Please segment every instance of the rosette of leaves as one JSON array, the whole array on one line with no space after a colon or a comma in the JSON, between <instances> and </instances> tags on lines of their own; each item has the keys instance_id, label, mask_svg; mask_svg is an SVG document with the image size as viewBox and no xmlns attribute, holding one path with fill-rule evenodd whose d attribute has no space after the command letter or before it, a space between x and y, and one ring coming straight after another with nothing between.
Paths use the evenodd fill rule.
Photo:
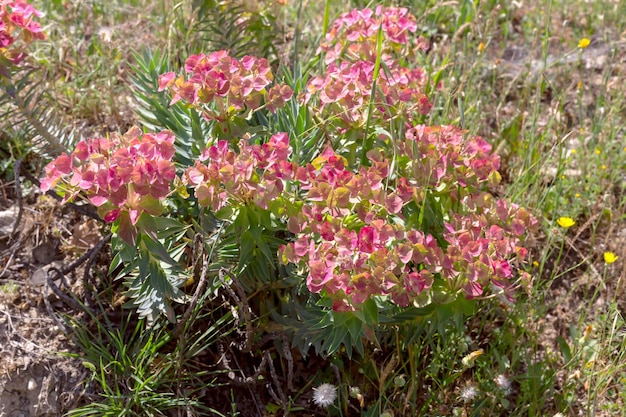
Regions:
<instances>
[{"instance_id":1,"label":"rosette of leaves","mask_svg":"<svg viewBox=\"0 0 626 417\"><path fill-rule=\"evenodd\" d=\"M191 44L187 53L192 54L208 50L228 50L233 57L241 58L246 55L262 56L272 60L277 58L277 49L280 45L280 28L270 6L271 2L262 1L251 3L240 1L208 0L194 0L192 4L196 19L191 29Z\"/></svg>"}]
</instances>

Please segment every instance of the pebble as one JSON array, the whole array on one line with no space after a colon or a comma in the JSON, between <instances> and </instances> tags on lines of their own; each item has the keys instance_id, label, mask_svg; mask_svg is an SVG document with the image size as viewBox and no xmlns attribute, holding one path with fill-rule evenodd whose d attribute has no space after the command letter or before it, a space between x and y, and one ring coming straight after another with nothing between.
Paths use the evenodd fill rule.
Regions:
<instances>
[{"instance_id":1,"label":"pebble","mask_svg":"<svg viewBox=\"0 0 626 417\"><path fill-rule=\"evenodd\" d=\"M34 391L36 388L37 390L38 385L34 378L30 378L28 382L28 383L27 387L28 391Z\"/></svg>"}]
</instances>

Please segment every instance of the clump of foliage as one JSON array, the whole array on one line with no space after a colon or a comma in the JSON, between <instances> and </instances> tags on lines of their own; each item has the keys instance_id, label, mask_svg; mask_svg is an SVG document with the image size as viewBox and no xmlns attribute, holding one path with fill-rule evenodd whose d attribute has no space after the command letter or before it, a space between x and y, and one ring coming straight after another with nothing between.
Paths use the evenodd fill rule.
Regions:
<instances>
[{"instance_id":1,"label":"clump of foliage","mask_svg":"<svg viewBox=\"0 0 626 417\"><path fill-rule=\"evenodd\" d=\"M238 59L223 51L190 56L185 62L185 76L170 71L158 77L159 90L169 90L172 104L180 102L197 112L213 126L206 145L191 166L179 165L175 173L175 136L169 131L142 134L137 128L122 136L79 143L72 155L62 155L48 166L44 189L57 185L67 202L83 195L100 208L101 217L113 224L125 261L138 265L141 287L134 296L142 300L148 292L159 301L140 314L153 317L155 304L173 320L170 304L178 292L171 278L168 292L149 284L154 275L165 275L162 263L178 271L178 286L189 278L180 246L159 236L173 226L183 236L198 228L188 217L163 222L168 198L188 207L185 212L210 212L220 224L218 233L236 243L230 256L215 262L214 269L225 268L234 271L249 292L266 290L285 278L306 284L311 295L282 303L301 302L307 309L352 317L300 345L307 351L306 342L330 354L343 345L363 351L362 341L379 322L379 311L393 316L404 308L446 305L501 292L509 299L526 276L516 268L527 256L522 237L538 223L527 210L493 197L486 188L499 183L499 160L487 142L452 126L425 126L418 119L432 107L425 93L428 75L401 58L403 50L419 51L425 41L411 36L416 30L415 19L405 8L375 8L344 13L333 25L319 48L329 65L324 74L310 79L294 105L305 108L326 127L326 144L308 164L294 158L293 138L284 132L272 132L259 121L284 118L294 90L287 84L270 85L275 78L266 59L248 56Z\"/></svg>"}]
</instances>

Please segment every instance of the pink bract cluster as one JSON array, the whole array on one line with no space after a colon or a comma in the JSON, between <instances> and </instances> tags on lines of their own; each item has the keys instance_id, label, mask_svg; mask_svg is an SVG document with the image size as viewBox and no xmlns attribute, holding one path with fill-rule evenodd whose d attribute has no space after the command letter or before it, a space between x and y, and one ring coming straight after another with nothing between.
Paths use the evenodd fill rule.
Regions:
<instances>
[{"instance_id":1,"label":"pink bract cluster","mask_svg":"<svg viewBox=\"0 0 626 417\"><path fill-rule=\"evenodd\" d=\"M339 132L360 127L368 122L373 123L406 117L410 120L416 114L426 115L432 106L425 93L428 85L428 77L423 69L403 66L398 58L406 58L411 56L406 49L417 50L427 48L427 41L418 37L416 48L410 49L411 36L417 29L415 17L404 8L378 6L375 10L367 9L356 9L342 15L332 25L318 51L325 53L325 62L329 65L322 76L312 77L302 98L305 103L316 106L314 110L325 120L329 120L331 124L339 118ZM376 57L381 54L381 64L375 80ZM382 44L380 49L377 40L380 28L382 32Z\"/></svg>"},{"instance_id":2,"label":"pink bract cluster","mask_svg":"<svg viewBox=\"0 0 626 417\"><path fill-rule=\"evenodd\" d=\"M372 95L374 68L374 63L367 61L352 62L331 63L327 69L324 76L314 77L308 83L304 102L309 102L313 96L319 97L319 103L318 112L325 115L336 115L349 126L359 126L365 124L369 116L369 105ZM416 111L422 114L427 114L432 106L423 91L427 81L425 73L419 68L410 70L391 63L387 70L380 72L373 98L373 118L380 120L387 120L405 112L411 113ZM402 102L404 109L398 108Z\"/></svg>"},{"instance_id":3,"label":"pink bract cluster","mask_svg":"<svg viewBox=\"0 0 626 417\"><path fill-rule=\"evenodd\" d=\"M465 137L465 132L453 126L432 126L418 125L407 129L404 140L396 141L399 156L408 160L403 173L422 186L442 191L447 188L454 187L457 191L460 186L467 192L475 191L480 184L496 185L500 179L498 171L500 167L499 155L491 153L491 145L479 137Z\"/></svg>"},{"instance_id":4,"label":"pink bract cluster","mask_svg":"<svg viewBox=\"0 0 626 417\"><path fill-rule=\"evenodd\" d=\"M433 235L405 227L404 208L410 204L421 206L425 192L438 193L433 186L438 186L419 175L414 177L411 170L406 170L407 176L389 182L389 161L378 149L367 153L372 166L361 168L356 174L346 167L344 159L328 149L314 164L320 168L308 165L305 178L300 174L301 188L306 191L301 212L289 218L288 230L296 235L296 240L281 248L282 262L296 264L308 271L307 286L313 293L323 292L332 299L335 310L352 310L373 295L387 295L398 305L405 306L426 296L435 279L440 278L443 287L452 294L463 290L469 299L482 295L484 287L492 283L510 293L513 271L510 261L514 259L524 260L527 251L521 245L521 236L538 223L527 211L499 200L494 203L488 193L473 192L460 203L465 209L463 214L454 215L445 225L441 244ZM491 161L483 172L472 172L472 165L464 166L462 177L485 180L493 176L497 165ZM452 144L444 142L451 154L469 157L463 142ZM491 154L476 155L471 157L482 162L495 158ZM440 180L458 181L458 175L441 175ZM430 153L423 163L442 163ZM459 134L454 128L442 126L441 130Z\"/></svg>"},{"instance_id":5,"label":"pink bract cluster","mask_svg":"<svg viewBox=\"0 0 626 417\"><path fill-rule=\"evenodd\" d=\"M175 166L171 160L174 155L174 134L169 131L163 131L155 134L149 133L142 134L141 130L135 127L122 136L113 134L111 138L96 138L79 142L71 155L63 154L46 166L46 177L42 180L41 189L46 191L55 186L64 191L64 201L71 201L81 194L87 197L92 204L99 208L99 213L106 222L113 222L122 216L134 226L143 211L156 215L160 214L162 207L160 203L170 192L170 186L176 175ZM124 235L132 241L129 234Z\"/></svg>"},{"instance_id":6,"label":"pink bract cluster","mask_svg":"<svg viewBox=\"0 0 626 417\"><path fill-rule=\"evenodd\" d=\"M510 281L514 274L511 259L525 260L528 250L521 245L522 238L528 231L535 231L539 222L525 209L513 204L508 204L503 200L492 201L488 194L480 194L472 197L485 198L488 202L474 212L463 215L454 215L450 221L445 223L444 237L448 245L443 260L442 277L448 281L462 287L468 298L483 296L484 287L489 283L503 289L507 297L512 300L512 289Z\"/></svg>"},{"instance_id":7,"label":"pink bract cluster","mask_svg":"<svg viewBox=\"0 0 626 417\"><path fill-rule=\"evenodd\" d=\"M380 27L383 35L383 61L389 64L393 53L399 53L403 47L410 45L411 41L410 35L417 30L416 18L406 8L388 7L378 6L374 11L368 8L362 9L355 9L342 15L334 21L319 48L318 52L325 52L325 62L328 64L341 58L353 61L363 60L371 62L376 61L377 49L377 38ZM421 49L426 49L428 45L427 41L420 37L417 41L416 48Z\"/></svg>"},{"instance_id":8,"label":"pink bract cluster","mask_svg":"<svg viewBox=\"0 0 626 417\"><path fill-rule=\"evenodd\" d=\"M237 206L253 203L266 210L268 202L275 199L282 193L284 181L292 180L296 174L295 164L287 161L291 151L288 137L286 133L279 133L272 136L268 142L262 145L251 145L244 139L238 143L239 153L229 148L228 141L220 140L216 145L204 150L200 161L196 161L195 165L187 169L183 177L183 181L195 189L195 195L200 205L210 207L214 211L218 211L227 205Z\"/></svg>"},{"instance_id":9,"label":"pink bract cluster","mask_svg":"<svg viewBox=\"0 0 626 417\"><path fill-rule=\"evenodd\" d=\"M284 105L285 101L289 100L294 92L287 85L278 85L268 88L274 78L268 61L264 58L246 56L239 60L229 55L227 51L218 51L206 55L202 54L189 56L185 63L185 71L188 76L177 76L173 71L161 75L158 80L159 92L169 88L173 98L171 104L181 100L191 105L202 109L205 118L223 121L227 119L233 114L245 109L258 110L264 103L272 112ZM203 106L214 101L216 105L215 110Z\"/></svg>"},{"instance_id":10,"label":"pink bract cluster","mask_svg":"<svg viewBox=\"0 0 626 417\"><path fill-rule=\"evenodd\" d=\"M5 58L14 65L19 64L25 56L23 49L23 45L18 46L16 42L20 37L25 45L35 39L46 39L40 24L34 19L42 16L42 13L26 2L18 0L14 1L0 0L0 58Z\"/></svg>"}]
</instances>

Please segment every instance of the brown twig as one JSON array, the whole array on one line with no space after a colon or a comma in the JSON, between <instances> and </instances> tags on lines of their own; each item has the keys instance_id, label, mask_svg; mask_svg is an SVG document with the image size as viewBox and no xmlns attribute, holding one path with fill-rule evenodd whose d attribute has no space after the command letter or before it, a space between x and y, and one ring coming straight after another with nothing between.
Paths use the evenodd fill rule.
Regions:
<instances>
[{"instance_id":1,"label":"brown twig","mask_svg":"<svg viewBox=\"0 0 626 417\"><path fill-rule=\"evenodd\" d=\"M60 278L63 285L68 286L65 282L65 277L62 271L58 269L53 267L47 271L47 278L46 282L48 287L52 290L54 294L67 304L71 308L78 312L82 312L84 310L79 303L74 299L63 292L54 282L52 276L53 273L57 275L57 278Z\"/></svg>"},{"instance_id":2,"label":"brown twig","mask_svg":"<svg viewBox=\"0 0 626 417\"><path fill-rule=\"evenodd\" d=\"M291 349L289 341L286 334L282 335L283 348L283 352L287 361L287 386L290 391L294 390L293 384L294 364L293 357L291 353Z\"/></svg>"},{"instance_id":3,"label":"brown twig","mask_svg":"<svg viewBox=\"0 0 626 417\"><path fill-rule=\"evenodd\" d=\"M218 274L218 278L226 290L234 300L243 315L246 329L246 341L245 339L246 346L243 352L250 352L252 348L252 329L251 310L248 304L245 292L235 275L226 269L222 268ZM235 288L237 290L238 296L233 290L224 280L224 275L228 275L231 279Z\"/></svg>"},{"instance_id":4,"label":"brown twig","mask_svg":"<svg viewBox=\"0 0 626 417\"><path fill-rule=\"evenodd\" d=\"M268 391L275 401L281 404L284 412L284 416L288 414L288 406L285 394L282 389L281 384L279 380L272 360L269 351L265 351L264 357L267 357L267 362L269 369L270 375L272 379L272 383L269 382L267 384ZM275 386L278 396L276 394L271 387L273 382L274 387Z\"/></svg>"}]
</instances>

